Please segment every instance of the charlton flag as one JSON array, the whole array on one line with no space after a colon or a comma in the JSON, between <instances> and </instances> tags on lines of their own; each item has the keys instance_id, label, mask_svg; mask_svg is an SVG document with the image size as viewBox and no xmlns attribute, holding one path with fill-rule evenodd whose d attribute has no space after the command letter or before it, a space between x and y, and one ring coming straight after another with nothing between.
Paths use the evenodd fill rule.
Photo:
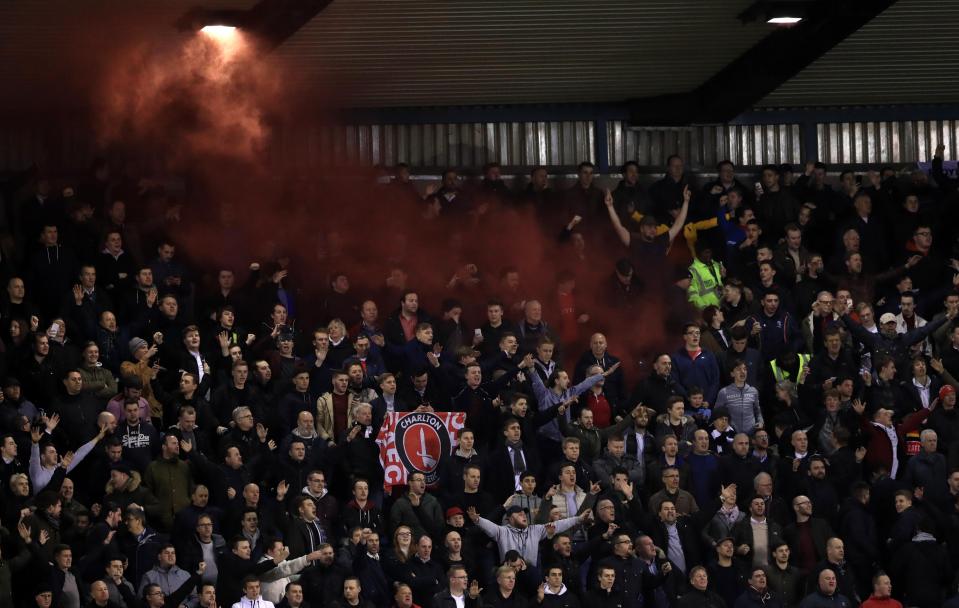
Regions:
<instances>
[{"instance_id":1,"label":"charlton flag","mask_svg":"<svg viewBox=\"0 0 959 608\"><path fill-rule=\"evenodd\" d=\"M380 447L380 457L384 472L384 489L388 491L394 486L406 485L408 473L419 471L425 475L427 485L435 485L438 481L443 462L452 454L452 447L460 429L464 428L466 415L462 412L395 412L387 414L378 435L377 442Z\"/></svg>"}]
</instances>

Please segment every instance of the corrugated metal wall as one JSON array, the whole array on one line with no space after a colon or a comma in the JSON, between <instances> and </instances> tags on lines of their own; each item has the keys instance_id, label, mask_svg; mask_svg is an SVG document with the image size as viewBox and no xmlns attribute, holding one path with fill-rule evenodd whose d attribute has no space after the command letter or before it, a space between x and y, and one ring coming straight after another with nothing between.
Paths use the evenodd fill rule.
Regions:
<instances>
[{"instance_id":1,"label":"corrugated metal wall","mask_svg":"<svg viewBox=\"0 0 959 608\"><path fill-rule=\"evenodd\" d=\"M818 157L824 162L832 164L900 163L909 163L929 160L938 144L945 144L947 158L956 158L959 139L959 120L932 120L928 121L862 122L825 123L817 125Z\"/></svg>"},{"instance_id":2,"label":"corrugated metal wall","mask_svg":"<svg viewBox=\"0 0 959 608\"><path fill-rule=\"evenodd\" d=\"M311 167L408 163L412 166L426 168L479 166L493 161L510 166L546 165L551 166L572 166L584 160L595 161L595 124L591 121L563 121L559 122L501 122L453 124L314 126L303 129L285 129L276 133L271 152L272 160L302 170Z\"/></svg>"},{"instance_id":3,"label":"corrugated metal wall","mask_svg":"<svg viewBox=\"0 0 959 608\"><path fill-rule=\"evenodd\" d=\"M768 125L729 125L701 126L678 129L651 128L647 129L630 129L623 121L612 121L607 124L609 157L610 165L618 167L629 160L634 160L643 166L662 166L669 155L675 153L681 155L690 167L712 169L719 160L728 159L740 166L761 165L769 163L800 163L802 156L802 140L800 126L796 124Z\"/></svg>"},{"instance_id":4,"label":"corrugated metal wall","mask_svg":"<svg viewBox=\"0 0 959 608\"><path fill-rule=\"evenodd\" d=\"M606 153L611 171L629 159L649 168L661 167L670 153L682 154L691 170L710 170L724 157L743 167L785 162L800 164L807 156L801 124L717 125L682 128L630 128L622 121L586 121L450 123L325 126L296 125L277 129L265 155L271 165L307 173L326 167L393 165L404 161L421 172L447 167L477 167L492 160L511 167L525 167L538 164L556 168L569 168L586 159L597 164L598 136L605 135ZM904 164L929 159L939 141L945 144L947 158L959 158L959 119L953 120L824 123L815 125L818 158L832 165L885 163ZM82 170L88 166L97 149L92 135L80 128L59 129L51 125L36 126L0 123L0 171L20 170L36 162L64 171Z\"/></svg>"}]
</instances>

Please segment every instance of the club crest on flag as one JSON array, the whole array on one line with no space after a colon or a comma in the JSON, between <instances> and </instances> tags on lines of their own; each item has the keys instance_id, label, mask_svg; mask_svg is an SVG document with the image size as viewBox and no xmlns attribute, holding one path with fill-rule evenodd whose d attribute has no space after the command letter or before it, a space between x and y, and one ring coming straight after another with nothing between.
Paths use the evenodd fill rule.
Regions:
<instances>
[{"instance_id":1,"label":"club crest on flag","mask_svg":"<svg viewBox=\"0 0 959 608\"><path fill-rule=\"evenodd\" d=\"M458 431L465 425L465 414L457 412L410 412L388 414L380 431L377 442L380 446L381 460L384 467L384 487L389 488L395 485L405 485L408 473L421 472L426 478L427 485L435 485L439 480L443 462L450 456Z\"/></svg>"}]
</instances>

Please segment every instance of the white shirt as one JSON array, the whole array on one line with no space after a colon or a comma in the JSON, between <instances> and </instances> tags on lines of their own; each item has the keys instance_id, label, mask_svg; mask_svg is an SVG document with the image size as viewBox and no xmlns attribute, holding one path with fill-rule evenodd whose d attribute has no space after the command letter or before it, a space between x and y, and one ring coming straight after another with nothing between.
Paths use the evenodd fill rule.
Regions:
<instances>
[{"instance_id":1,"label":"white shirt","mask_svg":"<svg viewBox=\"0 0 959 608\"><path fill-rule=\"evenodd\" d=\"M457 596L458 595L450 594L454 600L456 604L456 608L465 608L465 595L461 595Z\"/></svg>"},{"instance_id":2,"label":"white shirt","mask_svg":"<svg viewBox=\"0 0 959 608\"><path fill-rule=\"evenodd\" d=\"M202 356L199 351L195 352L189 351L187 352L195 359L198 369L198 383L202 381L205 375Z\"/></svg>"},{"instance_id":3,"label":"white shirt","mask_svg":"<svg viewBox=\"0 0 959 608\"><path fill-rule=\"evenodd\" d=\"M930 392L931 380L927 376L925 385L920 383L913 377L912 383L916 388L921 400L923 408L928 409L930 400Z\"/></svg>"},{"instance_id":4,"label":"white shirt","mask_svg":"<svg viewBox=\"0 0 959 608\"><path fill-rule=\"evenodd\" d=\"M242 597L239 602L233 603L232 608L275 608L274 604L270 601L264 600L259 596L257 599L251 600L245 597Z\"/></svg>"}]
</instances>

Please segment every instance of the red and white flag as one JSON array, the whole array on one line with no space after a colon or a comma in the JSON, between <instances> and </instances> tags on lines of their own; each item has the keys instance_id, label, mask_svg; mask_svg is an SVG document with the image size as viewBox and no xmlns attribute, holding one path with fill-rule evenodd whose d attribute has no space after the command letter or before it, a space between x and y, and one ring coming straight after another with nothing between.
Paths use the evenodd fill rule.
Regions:
<instances>
[{"instance_id":1,"label":"red and white flag","mask_svg":"<svg viewBox=\"0 0 959 608\"><path fill-rule=\"evenodd\" d=\"M384 472L384 489L388 491L393 486L406 485L408 474L417 471L425 474L427 486L438 482L444 461L451 456L459 431L465 426L466 413L460 412L396 412L387 414L377 437L377 443L380 447L380 457Z\"/></svg>"}]
</instances>

